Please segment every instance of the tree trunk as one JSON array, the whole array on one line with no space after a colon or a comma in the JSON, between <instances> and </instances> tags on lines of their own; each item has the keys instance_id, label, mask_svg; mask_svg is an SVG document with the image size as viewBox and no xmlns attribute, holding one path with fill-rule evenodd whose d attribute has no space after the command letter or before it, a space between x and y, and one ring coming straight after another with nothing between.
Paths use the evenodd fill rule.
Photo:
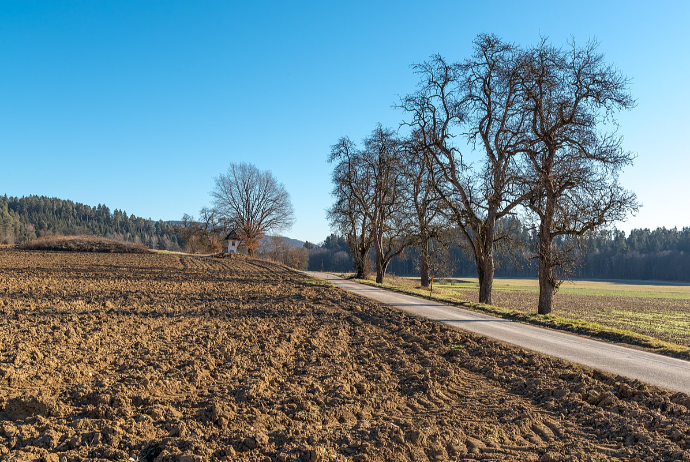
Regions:
<instances>
[{"instance_id":1,"label":"tree trunk","mask_svg":"<svg viewBox=\"0 0 690 462\"><path fill-rule=\"evenodd\" d=\"M383 283L385 274L387 269L387 263L385 263L381 262L380 265L377 261L377 270L376 283Z\"/></svg>"},{"instance_id":2,"label":"tree trunk","mask_svg":"<svg viewBox=\"0 0 690 462\"><path fill-rule=\"evenodd\" d=\"M383 283L384 278L387 264L386 266L383 256L382 241L378 238L375 244L376 248L375 249L376 279L376 283Z\"/></svg>"},{"instance_id":3,"label":"tree trunk","mask_svg":"<svg viewBox=\"0 0 690 462\"><path fill-rule=\"evenodd\" d=\"M429 239L425 239L423 244L419 246L420 258L420 281L421 287L429 287L430 279L429 257L428 240Z\"/></svg>"},{"instance_id":4,"label":"tree trunk","mask_svg":"<svg viewBox=\"0 0 690 462\"><path fill-rule=\"evenodd\" d=\"M552 303L555 290L555 286L553 282L553 267L550 267L545 261L540 261L539 268L539 295L538 314L542 314L545 315L550 313L552 309Z\"/></svg>"},{"instance_id":5,"label":"tree trunk","mask_svg":"<svg viewBox=\"0 0 690 462\"><path fill-rule=\"evenodd\" d=\"M549 314L552 310L552 302L556 287L555 280L553 257L553 238L551 234L551 230L552 216L545 216L540 225L539 236L539 293L538 314Z\"/></svg>"},{"instance_id":6,"label":"tree trunk","mask_svg":"<svg viewBox=\"0 0 690 462\"><path fill-rule=\"evenodd\" d=\"M358 279L366 279L367 275L366 261L366 257L369 249L364 250L360 248L356 254L355 253L354 264L356 273L355 277Z\"/></svg>"},{"instance_id":7,"label":"tree trunk","mask_svg":"<svg viewBox=\"0 0 690 462\"><path fill-rule=\"evenodd\" d=\"M479 303L488 304L492 304L492 290L494 278L495 266L493 255L493 247L495 228L495 219L491 210L490 216L480 229L475 229L475 260L479 282Z\"/></svg>"},{"instance_id":8,"label":"tree trunk","mask_svg":"<svg viewBox=\"0 0 690 462\"><path fill-rule=\"evenodd\" d=\"M492 248L488 249L491 253L487 255L483 255L482 261L477 261L477 270L479 282L479 303L488 304L492 304L492 289L494 278L494 272L495 268L493 259Z\"/></svg>"}]
</instances>

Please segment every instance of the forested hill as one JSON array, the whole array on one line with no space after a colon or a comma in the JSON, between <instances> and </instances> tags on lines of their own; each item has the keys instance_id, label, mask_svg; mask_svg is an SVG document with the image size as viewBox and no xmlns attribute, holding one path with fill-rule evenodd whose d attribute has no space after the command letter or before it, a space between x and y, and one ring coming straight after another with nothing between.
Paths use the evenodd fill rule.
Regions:
<instances>
[{"instance_id":1,"label":"forested hill","mask_svg":"<svg viewBox=\"0 0 690 462\"><path fill-rule=\"evenodd\" d=\"M182 238L176 231L174 226L167 222L141 218L116 209L112 211L104 204L94 207L66 200L41 196L32 196L19 198L0 196L0 244L20 244L39 236L55 234L60 235L87 234L125 240L131 242L142 243L152 248L171 250L179 250L182 246Z\"/></svg>"}]
</instances>

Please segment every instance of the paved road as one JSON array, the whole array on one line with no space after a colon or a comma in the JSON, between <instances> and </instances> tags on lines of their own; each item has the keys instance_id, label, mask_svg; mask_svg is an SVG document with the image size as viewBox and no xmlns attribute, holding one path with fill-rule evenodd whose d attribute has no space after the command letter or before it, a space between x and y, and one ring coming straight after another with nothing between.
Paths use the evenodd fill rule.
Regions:
<instances>
[{"instance_id":1,"label":"paved road","mask_svg":"<svg viewBox=\"0 0 690 462\"><path fill-rule=\"evenodd\" d=\"M392 306L403 311L448 324L458 328L473 332L563 359L672 390L690 394L690 362L634 349L533 326L462 309L416 297L361 284L326 273L310 272L312 276L330 281L337 286L357 294Z\"/></svg>"}]
</instances>

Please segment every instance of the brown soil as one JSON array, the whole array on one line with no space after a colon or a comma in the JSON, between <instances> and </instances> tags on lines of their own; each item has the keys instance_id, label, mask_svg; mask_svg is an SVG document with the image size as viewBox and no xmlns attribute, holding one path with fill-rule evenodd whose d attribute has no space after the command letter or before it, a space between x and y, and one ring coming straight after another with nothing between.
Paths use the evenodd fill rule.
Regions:
<instances>
[{"instance_id":1,"label":"brown soil","mask_svg":"<svg viewBox=\"0 0 690 462\"><path fill-rule=\"evenodd\" d=\"M251 259L151 255L25 252L0 249L0 460L26 461L132 460L137 461L444 461L448 460L617 461L690 460L690 397L675 394L586 369L394 311L311 280L292 270Z\"/></svg>"}]
</instances>

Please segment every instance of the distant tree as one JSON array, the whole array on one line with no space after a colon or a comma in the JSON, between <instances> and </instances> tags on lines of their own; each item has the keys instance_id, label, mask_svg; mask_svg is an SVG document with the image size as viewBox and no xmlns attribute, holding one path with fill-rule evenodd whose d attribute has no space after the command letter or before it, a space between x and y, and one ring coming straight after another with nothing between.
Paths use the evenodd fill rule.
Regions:
<instances>
[{"instance_id":1,"label":"distant tree","mask_svg":"<svg viewBox=\"0 0 690 462\"><path fill-rule=\"evenodd\" d=\"M352 255L347 242L345 238L336 234L330 234L321 244L315 245L310 249L308 249L308 268L311 270L317 270L341 272L347 272L352 271Z\"/></svg>"},{"instance_id":2,"label":"distant tree","mask_svg":"<svg viewBox=\"0 0 690 462\"><path fill-rule=\"evenodd\" d=\"M261 252L262 255L276 262L283 262L285 256L290 249L290 247L285 238L281 236L267 236Z\"/></svg>"},{"instance_id":3,"label":"distant tree","mask_svg":"<svg viewBox=\"0 0 690 462\"><path fill-rule=\"evenodd\" d=\"M414 133L405 143L405 147L402 152L402 174L406 179L408 208L414 212L410 216L412 225L416 231L408 231L413 238L413 243L417 246L419 254L419 263L420 283L422 287L429 287L430 277L434 270L441 268L437 263L450 261L446 258L448 241L441 239L449 234L443 231L449 227L444 212L444 204L435 184L437 178L440 172L434 171L436 167L423 152L426 148L424 141L418 133Z\"/></svg>"},{"instance_id":4,"label":"distant tree","mask_svg":"<svg viewBox=\"0 0 690 462\"><path fill-rule=\"evenodd\" d=\"M612 117L616 110L633 108L634 102L628 91L628 80L617 70L604 62L603 56L597 52L597 43L591 42L582 48L573 44L567 49L557 48L544 41L524 52L520 68L520 91L522 95L522 110L528 119L530 131L524 147L523 182L530 199L524 204L535 217L538 230L539 294L538 313L545 314L551 313L553 296L560 283L557 271L570 261L573 239L561 239L562 246L555 245L555 240L563 236L580 237L607 223L624 219L638 208L635 194L624 189L618 184L618 174L623 167L632 163L633 156L622 149L621 137L604 129L616 125Z\"/></svg>"},{"instance_id":5,"label":"distant tree","mask_svg":"<svg viewBox=\"0 0 690 462\"><path fill-rule=\"evenodd\" d=\"M409 232L414 219L409 207L409 178L403 174L404 146L391 130L378 125L369 137L364 140L363 160L362 167L371 181L370 187L374 198L371 213L372 237L375 255L376 277L377 284L383 282L388 266L393 258L399 255L416 240L416 234Z\"/></svg>"},{"instance_id":6,"label":"distant tree","mask_svg":"<svg viewBox=\"0 0 690 462\"><path fill-rule=\"evenodd\" d=\"M217 211L211 208L206 207L202 207L199 213L199 219L201 226L205 232L205 236L208 244L208 251L214 253L222 252L222 244L225 227L223 227Z\"/></svg>"},{"instance_id":7,"label":"distant tree","mask_svg":"<svg viewBox=\"0 0 690 462\"><path fill-rule=\"evenodd\" d=\"M268 171L262 171L252 164L244 163L231 163L226 174L222 174L215 178L215 186L211 193L214 203L213 210L225 228L235 228L251 256L261 246L261 240L266 233L289 229L294 221L294 214L289 194L283 185Z\"/></svg>"},{"instance_id":8,"label":"distant tree","mask_svg":"<svg viewBox=\"0 0 690 462\"><path fill-rule=\"evenodd\" d=\"M0 200L0 241L20 244L39 236L88 234L133 242L138 240L152 246L166 245L168 250L179 250L180 235L171 223L146 220L129 215L117 209L112 212L105 204L93 207L71 201L41 196L30 196L19 198L3 196Z\"/></svg>"},{"instance_id":9,"label":"distant tree","mask_svg":"<svg viewBox=\"0 0 690 462\"><path fill-rule=\"evenodd\" d=\"M303 247L299 248L292 248L288 254L287 257L286 265L296 269L303 270L307 270L309 263L309 253L307 249Z\"/></svg>"},{"instance_id":10,"label":"distant tree","mask_svg":"<svg viewBox=\"0 0 690 462\"><path fill-rule=\"evenodd\" d=\"M181 220L181 224L179 227L179 231L182 235L185 243L185 251L189 253L204 253L208 251L208 234L203 225L192 216L188 214L184 214Z\"/></svg>"},{"instance_id":11,"label":"distant tree","mask_svg":"<svg viewBox=\"0 0 690 462\"><path fill-rule=\"evenodd\" d=\"M348 139L342 139L331 151L330 162L336 162L333 179L335 185L334 194L336 201L330 212L331 221L342 232L347 235L355 256L355 265L359 276L365 272L368 250L373 247L376 270L376 282L383 282L387 268L391 261L413 242L414 237L410 233L410 216L405 197L407 190L406 178L402 173L402 154L403 144L393 132L378 125L369 137L364 140L363 148L359 149Z\"/></svg>"},{"instance_id":12,"label":"distant tree","mask_svg":"<svg viewBox=\"0 0 690 462\"><path fill-rule=\"evenodd\" d=\"M332 228L344 235L353 257L353 264L357 278L365 278L369 271L369 262L368 255L373 243L373 237L371 232L374 201L374 196L368 171L361 167L363 161L361 152L349 138L343 137L332 148L328 161L335 164L332 176L334 187L332 194L335 198L335 202L328 211L328 217Z\"/></svg>"},{"instance_id":13,"label":"distant tree","mask_svg":"<svg viewBox=\"0 0 690 462\"><path fill-rule=\"evenodd\" d=\"M347 251L348 247L347 242L345 238L336 234L329 234L321 245L322 248L324 248L336 251Z\"/></svg>"},{"instance_id":14,"label":"distant tree","mask_svg":"<svg viewBox=\"0 0 690 462\"><path fill-rule=\"evenodd\" d=\"M283 264L290 267L302 270L306 270L309 262L309 255L308 250L304 247L292 247L285 238L281 236L268 236L265 240L267 241L260 251L261 257L269 259L272 261Z\"/></svg>"}]
</instances>

